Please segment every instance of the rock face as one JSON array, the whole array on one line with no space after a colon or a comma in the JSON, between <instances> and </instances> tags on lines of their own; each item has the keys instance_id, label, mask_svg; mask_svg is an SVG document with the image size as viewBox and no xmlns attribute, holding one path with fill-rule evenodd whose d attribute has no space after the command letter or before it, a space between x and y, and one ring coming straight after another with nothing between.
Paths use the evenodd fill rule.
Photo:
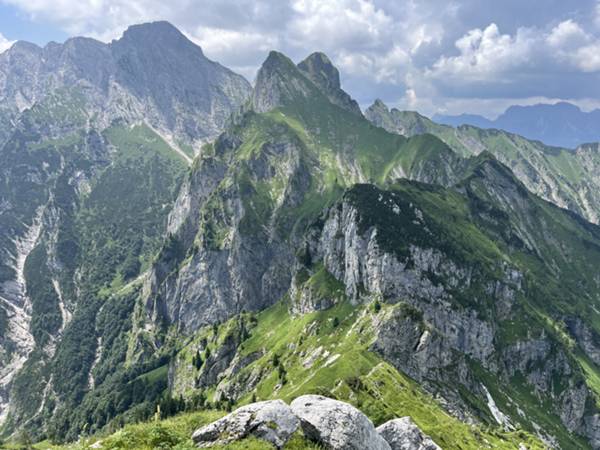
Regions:
<instances>
[{"instance_id":1,"label":"rock face","mask_svg":"<svg viewBox=\"0 0 600 450\"><path fill-rule=\"evenodd\" d=\"M378 450L389 450L390 446L377 432L370 420L363 414L349 404L317 395L307 395L296 398L291 404L291 409L298 417L305 435L309 439L321 443L330 449L361 450L367 449Z\"/></svg>"},{"instance_id":2,"label":"rock face","mask_svg":"<svg viewBox=\"0 0 600 450\"><path fill-rule=\"evenodd\" d=\"M409 417L405 417L397 419L393 419L376 428L377 432L388 442L392 450L441 450L441 448L428 436L423 433Z\"/></svg>"},{"instance_id":3,"label":"rock face","mask_svg":"<svg viewBox=\"0 0 600 450\"><path fill-rule=\"evenodd\" d=\"M219 420L203 427L194 432L191 439L200 447L210 447L216 445L223 445L249 436L253 436L268 441L278 448L282 448L289 438L299 427L299 420L292 412L291 408L281 400L273 400L250 404L239 409Z\"/></svg>"},{"instance_id":4,"label":"rock face","mask_svg":"<svg viewBox=\"0 0 600 450\"><path fill-rule=\"evenodd\" d=\"M0 108L2 120L14 119L20 113L56 90L78 88L95 103L99 113L94 120L108 124L118 118L130 121L145 121L174 143L178 141L191 145L215 138L222 130L229 116L247 99L251 89L250 84L242 77L205 57L202 50L166 21L132 26L120 38L107 45L89 38L73 38L62 44L51 43L43 48L24 42L18 42L0 56Z\"/></svg>"},{"instance_id":5,"label":"rock face","mask_svg":"<svg viewBox=\"0 0 600 450\"><path fill-rule=\"evenodd\" d=\"M478 379L471 366L474 360L486 370L508 379L523 375L528 385L541 397L553 391L557 413L566 429L587 435L592 442L597 438L589 425L595 416L585 409L592 394L575 376L575 363L557 343L542 330L537 337L525 335L511 342L501 343L499 320L515 320L515 301L524 291L524 275L518 267L501 263L494 275L470 264L448 247L438 246L435 237L427 232L435 229L426 210L415 209L415 202L403 202L400 197L386 194L366 186L357 186L347 192L343 201L329 210L318 224L320 232L309 233L308 248L313 260L319 261L345 287L348 298L356 302L362 301L365 292L394 304L378 316L374 324L375 336L371 348L398 369L415 379L432 392L445 398L447 408L465 421L476 420L476 410L470 408L455 388L460 384L482 398L486 398L491 419L509 429L513 425L498 401ZM471 177L459 187L472 196L475 190L485 191L501 211L510 211L518 227L505 226L503 238L531 252L560 254L553 240L545 241L534 229L531 195L496 162L483 161ZM592 361L598 354L597 337L580 321L566 320L566 327ZM478 302L489 297L496 307L490 316L475 304L457 301L463 291ZM486 214L481 220L488 224L492 217ZM553 381L557 379L565 380L559 388ZM304 302L304 308L310 308L310 302ZM394 240L402 235L401 243Z\"/></svg>"}]
</instances>

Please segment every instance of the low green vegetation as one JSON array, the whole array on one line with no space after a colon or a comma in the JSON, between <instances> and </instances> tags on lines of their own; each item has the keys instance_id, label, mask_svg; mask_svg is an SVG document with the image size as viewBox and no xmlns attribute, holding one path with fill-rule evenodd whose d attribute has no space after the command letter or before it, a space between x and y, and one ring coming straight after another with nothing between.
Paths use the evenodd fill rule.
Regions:
<instances>
[{"instance_id":1,"label":"low green vegetation","mask_svg":"<svg viewBox=\"0 0 600 450\"><path fill-rule=\"evenodd\" d=\"M22 442L8 443L0 447L12 450L90 450L100 445L103 450L197 450L191 439L193 431L224 416L225 412L215 410L184 413L168 419L152 419L151 421L128 425L111 434L82 438L75 443L63 445L55 445L46 441L35 444L27 444L30 440L25 437L21 437ZM274 446L267 442L253 437L249 437L242 440L223 445L210 447L216 450L275 450ZM291 438L283 448L283 450L322 450L322 446L308 441L299 430Z\"/></svg>"}]
</instances>

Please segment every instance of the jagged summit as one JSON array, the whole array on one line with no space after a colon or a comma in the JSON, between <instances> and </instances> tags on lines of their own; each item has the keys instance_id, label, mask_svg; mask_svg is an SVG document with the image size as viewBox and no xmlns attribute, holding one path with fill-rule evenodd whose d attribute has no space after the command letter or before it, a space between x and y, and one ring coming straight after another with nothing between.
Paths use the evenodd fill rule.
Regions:
<instances>
[{"instance_id":1,"label":"jagged summit","mask_svg":"<svg viewBox=\"0 0 600 450\"><path fill-rule=\"evenodd\" d=\"M380 99L376 99L372 105L365 110L365 117L375 125L384 129L389 132L403 135L408 137L427 132L431 121L426 117L414 111L401 111L396 108L390 108Z\"/></svg>"},{"instance_id":2,"label":"jagged summit","mask_svg":"<svg viewBox=\"0 0 600 450\"><path fill-rule=\"evenodd\" d=\"M387 105L379 98L377 98L371 106L370 108L382 108L387 110L389 109Z\"/></svg>"},{"instance_id":3,"label":"jagged summit","mask_svg":"<svg viewBox=\"0 0 600 450\"><path fill-rule=\"evenodd\" d=\"M37 44L22 40L18 40L10 47L3 54L13 54L23 52L38 52L42 51L42 47L38 46ZM51 44L59 45L54 42L52 42L47 45L53 45Z\"/></svg>"},{"instance_id":4,"label":"jagged summit","mask_svg":"<svg viewBox=\"0 0 600 450\"><path fill-rule=\"evenodd\" d=\"M279 67L281 64L281 67L288 66L294 66L294 63L283 53L276 50L271 50L262 65L260 69L266 69Z\"/></svg>"},{"instance_id":5,"label":"jagged summit","mask_svg":"<svg viewBox=\"0 0 600 450\"><path fill-rule=\"evenodd\" d=\"M345 109L357 115L362 116L362 113L358 104L351 96L341 89L340 78L339 71L325 54L320 52L314 52L298 64L298 68L309 77L332 102Z\"/></svg>"},{"instance_id":6,"label":"jagged summit","mask_svg":"<svg viewBox=\"0 0 600 450\"><path fill-rule=\"evenodd\" d=\"M298 66L301 70L308 74L314 82L329 89L340 89L340 77L338 69L334 66L328 57L323 52L315 52L299 63Z\"/></svg>"},{"instance_id":7,"label":"jagged summit","mask_svg":"<svg viewBox=\"0 0 600 450\"><path fill-rule=\"evenodd\" d=\"M293 62L288 57L281 53L276 51L271 51L258 72L252 98L252 105L254 110L258 112L266 112L280 106L288 105L300 98L309 96L315 90L315 86L304 76Z\"/></svg>"},{"instance_id":8,"label":"jagged summit","mask_svg":"<svg viewBox=\"0 0 600 450\"><path fill-rule=\"evenodd\" d=\"M316 95L323 95L332 103L362 118L362 113L356 101L340 88L340 79L338 70L324 53L315 52L296 65L285 55L276 51L271 51L258 73L254 90L252 105L256 112L265 112L280 106L288 105L298 100Z\"/></svg>"}]
</instances>

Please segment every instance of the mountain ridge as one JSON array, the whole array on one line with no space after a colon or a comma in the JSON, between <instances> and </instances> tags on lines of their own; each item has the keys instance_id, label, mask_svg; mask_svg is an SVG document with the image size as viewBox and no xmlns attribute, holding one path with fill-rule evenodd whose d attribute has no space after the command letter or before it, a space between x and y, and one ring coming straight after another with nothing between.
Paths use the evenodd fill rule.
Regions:
<instances>
[{"instance_id":1,"label":"mountain ridge","mask_svg":"<svg viewBox=\"0 0 600 450\"><path fill-rule=\"evenodd\" d=\"M368 108L364 114L373 123L397 134L409 136L430 133L440 138L457 153L464 156L476 155L483 151L489 151L502 162L513 170L519 179L523 181L529 190L554 203L561 207L571 210L594 223L599 222L598 209L600 199L596 195L599 181L595 174L598 153L593 150L594 144L580 146L575 151L567 149L547 146L538 141L531 141L516 134L494 129L483 129L468 125L464 125L454 128L447 125L439 124L415 112L400 111L394 108L389 110L382 101Z\"/></svg>"},{"instance_id":2,"label":"mountain ridge","mask_svg":"<svg viewBox=\"0 0 600 450\"><path fill-rule=\"evenodd\" d=\"M597 124L600 120L600 110L596 109L589 112L585 112L575 105L567 102L560 102L553 104L539 104L528 106L515 105L510 107L493 121L482 116L467 114L452 116L437 114L432 117L434 121L442 124L454 126L471 125L481 128L495 128L518 134L532 140L537 140L549 145L573 149L583 144L600 140L600 133L596 132Z\"/></svg>"}]
</instances>

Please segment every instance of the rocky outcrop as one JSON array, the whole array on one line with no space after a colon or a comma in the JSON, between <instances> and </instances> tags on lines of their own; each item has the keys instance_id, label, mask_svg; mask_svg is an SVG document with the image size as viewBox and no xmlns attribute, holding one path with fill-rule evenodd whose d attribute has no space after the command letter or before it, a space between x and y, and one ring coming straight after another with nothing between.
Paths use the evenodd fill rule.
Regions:
<instances>
[{"instance_id":1,"label":"rocky outcrop","mask_svg":"<svg viewBox=\"0 0 600 450\"><path fill-rule=\"evenodd\" d=\"M481 382L473 362L505 381L521 375L540 398L547 396L555 399L556 411L566 429L596 439L590 432L594 418L586 409L592 392L578 380L574 363L555 340L542 333L537 337L531 333L506 345L500 341L498 320L513 320L517 299L524 291L523 273L514 266L503 262L493 276L465 263L451 250L435 242L434 236L420 238L419 234L435 228L426 214L411 203L405 205L398 196L371 195L368 188L356 187L329 211L309 235L308 252L314 260L321 261L326 269L345 286L347 296L356 303L374 297L393 304L374 318L373 326L375 335L371 348L398 369L420 382L427 390L444 399L446 408L464 421L478 421L479 412L459 393L458 385L487 401L489 418L507 429L513 429L513 420ZM484 162L471 183L479 182L477 176L485 179L485 188L496 204L513 212L524 224L515 231L531 251L542 253L544 244L529 221L531 204L523 187L492 162ZM572 320L566 324L591 359L596 354L593 333L583 324ZM476 304L493 298L494 310L487 314ZM473 301L472 306L460 305L461 292L467 292ZM397 235L402 235L401 244L392 245ZM303 301L301 306L310 309L311 301ZM421 227L412 231L408 223ZM474 192L476 188L468 185L468 192ZM381 222L372 218L382 214ZM312 301L315 311L321 307ZM427 242L428 246L422 246L417 242Z\"/></svg>"},{"instance_id":2,"label":"rocky outcrop","mask_svg":"<svg viewBox=\"0 0 600 450\"><path fill-rule=\"evenodd\" d=\"M389 450L390 446L377 432L370 420L363 414L349 404L317 395L307 395L296 398L291 404L291 410L298 416L304 433L307 438L322 444L331 449L358 450L368 449L377 450Z\"/></svg>"},{"instance_id":3,"label":"rocky outcrop","mask_svg":"<svg viewBox=\"0 0 600 450\"><path fill-rule=\"evenodd\" d=\"M239 409L217 421L203 427L193 433L192 439L198 447L209 447L217 445L223 445L252 436L265 440L278 448L282 448L289 438L299 427L300 422L289 406L280 400L273 400L250 404Z\"/></svg>"},{"instance_id":4,"label":"rocky outcrop","mask_svg":"<svg viewBox=\"0 0 600 450\"><path fill-rule=\"evenodd\" d=\"M301 149L294 141L264 144L261 154L245 162L233 161L233 154L241 143L234 137L224 133L214 145L215 157L199 158L197 166L184 187L170 216L169 225L174 241L179 249L179 258L174 258L168 252L155 263L145 290L147 315L152 320L167 318L171 323L178 323L181 329L193 331L204 325L225 320L242 311L257 311L271 305L282 297L290 286L294 257L293 247L280 236L275 227L279 210L297 205L308 188L309 182L307 171L300 158ZM257 194L249 182L241 183L236 179L239 171L248 171L251 175L251 182L265 185L279 183L283 186L269 215L257 217L254 210Z\"/></svg>"},{"instance_id":5,"label":"rocky outcrop","mask_svg":"<svg viewBox=\"0 0 600 450\"><path fill-rule=\"evenodd\" d=\"M570 334L573 336L580 347L585 353L595 364L600 365L600 335L588 326L581 318L575 317L571 317L564 320L567 326Z\"/></svg>"},{"instance_id":6,"label":"rocky outcrop","mask_svg":"<svg viewBox=\"0 0 600 450\"><path fill-rule=\"evenodd\" d=\"M280 400L257 402L240 408L219 420L196 430L191 438L198 447L211 447L217 445L224 445L252 436L266 441L278 448L283 448L292 435L300 430L305 439L332 450L439 450L438 446L413 423L410 417L392 420L376 429L368 418L357 409L347 403L316 395L307 395L296 398L289 406Z\"/></svg>"},{"instance_id":7,"label":"rocky outcrop","mask_svg":"<svg viewBox=\"0 0 600 450\"><path fill-rule=\"evenodd\" d=\"M392 450L441 450L441 448L428 436L423 433L415 424L409 416L397 419L393 419L376 428L377 432L388 442Z\"/></svg>"},{"instance_id":8,"label":"rocky outcrop","mask_svg":"<svg viewBox=\"0 0 600 450\"><path fill-rule=\"evenodd\" d=\"M371 348L379 353L396 367L419 381L423 382L427 379L444 379L446 373L453 370L456 365L460 364L464 367L464 361L458 354L454 353L452 348L442 334L431 325L424 321L422 312L407 304L400 303L378 318L375 324L376 338Z\"/></svg>"},{"instance_id":9,"label":"rocky outcrop","mask_svg":"<svg viewBox=\"0 0 600 450\"><path fill-rule=\"evenodd\" d=\"M365 110L365 117L373 124L391 133L397 134L409 137L420 135L427 133L431 133L431 128L435 125L427 118L414 111L401 111L395 108L389 109L387 105L380 99L376 99L373 104Z\"/></svg>"},{"instance_id":10,"label":"rocky outcrop","mask_svg":"<svg viewBox=\"0 0 600 450\"><path fill-rule=\"evenodd\" d=\"M485 363L494 350L492 343L494 334L493 326L480 318L474 310L451 307L453 295L459 289L468 289L474 282L475 269L461 266L436 249L419 247L410 243L411 236L403 237L408 247L405 257L401 257L382 248L380 243L381 231L375 227L364 230L360 227L360 211L350 202L343 202L339 207L331 209L323 225L320 237L311 243L312 252L338 280L343 280L348 296L357 302L364 291L375 294L390 302L404 301L416 308L418 314L443 336L444 343L450 348L463 352ZM512 280L514 274L510 273L505 281L490 289L490 294L510 303L518 284L518 279ZM427 229L426 219L418 209L402 210L400 205L390 204L392 214L414 215L414 219ZM412 331L406 335L408 340L420 340L419 336L412 336ZM430 332L423 340L436 339ZM426 370L426 364L415 364L422 370ZM434 284L433 279L445 280Z\"/></svg>"}]
</instances>

